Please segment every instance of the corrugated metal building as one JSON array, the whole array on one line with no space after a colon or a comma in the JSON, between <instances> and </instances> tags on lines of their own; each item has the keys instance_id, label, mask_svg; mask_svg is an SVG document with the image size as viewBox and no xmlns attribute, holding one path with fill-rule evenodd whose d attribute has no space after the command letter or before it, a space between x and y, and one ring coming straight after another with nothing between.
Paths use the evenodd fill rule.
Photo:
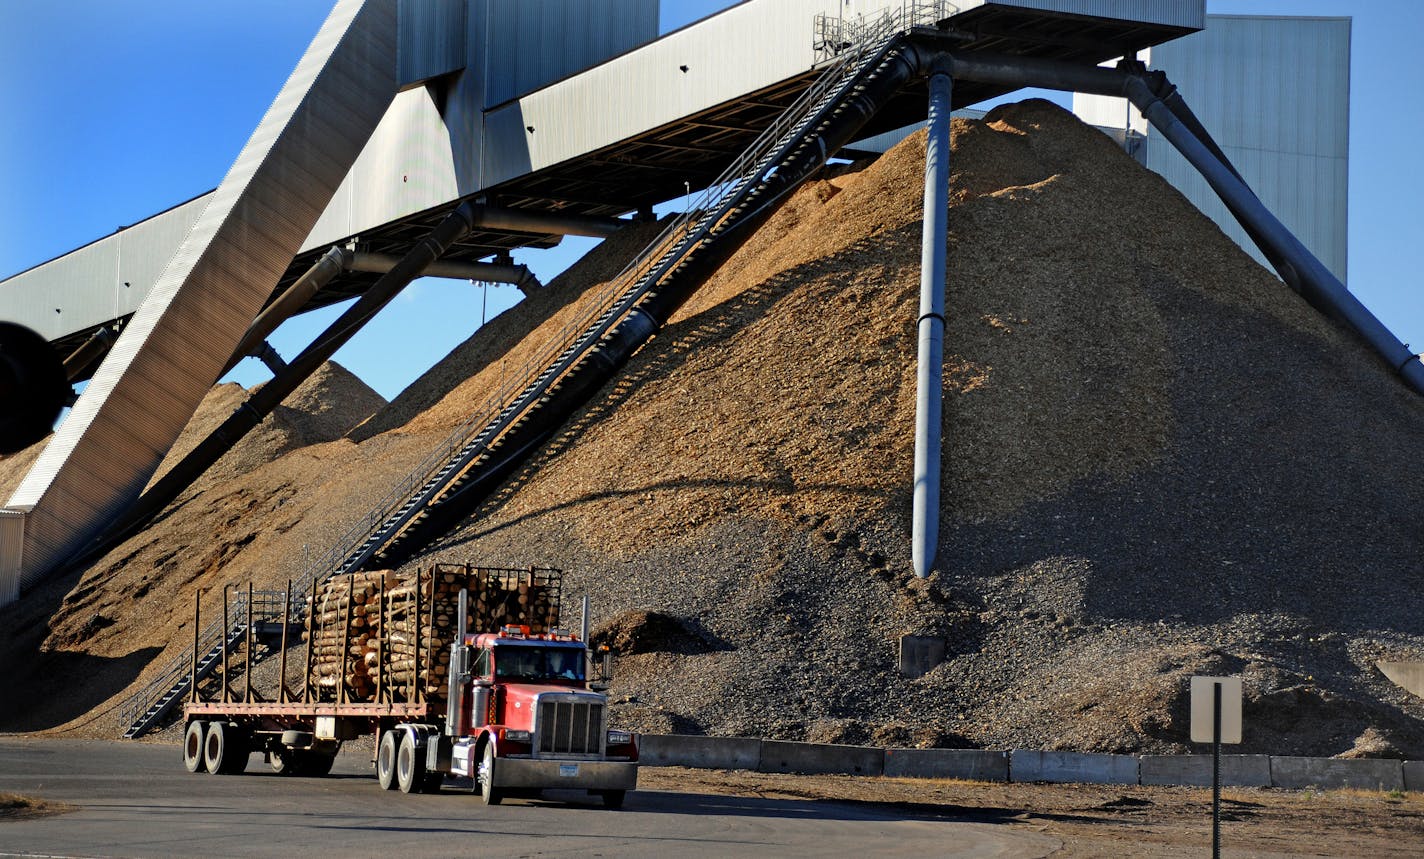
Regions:
<instances>
[{"instance_id":1,"label":"corrugated metal building","mask_svg":"<svg viewBox=\"0 0 1424 859\"><path fill-rule=\"evenodd\" d=\"M1351 19L1210 15L1203 31L1153 48L1140 58L1166 73L1262 201L1342 282L1346 280L1347 256L1350 63ZM1082 96L1074 98L1074 112L1094 125L1130 129L1146 142L1136 152L1146 165L1166 178L1263 265L1264 259L1198 172L1123 99Z\"/></svg>"}]
</instances>

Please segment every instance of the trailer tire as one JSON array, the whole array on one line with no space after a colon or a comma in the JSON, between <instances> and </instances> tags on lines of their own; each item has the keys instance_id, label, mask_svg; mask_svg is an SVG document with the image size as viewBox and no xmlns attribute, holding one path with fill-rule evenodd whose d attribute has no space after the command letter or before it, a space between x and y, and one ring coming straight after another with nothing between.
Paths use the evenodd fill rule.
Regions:
<instances>
[{"instance_id":1,"label":"trailer tire","mask_svg":"<svg viewBox=\"0 0 1424 859\"><path fill-rule=\"evenodd\" d=\"M484 747L480 765L478 771L478 778L482 803L488 806L498 805L502 802L503 796L502 792L495 788L493 783L496 761L493 743L487 743Z\"/></svg>"},{"instance_id":2,"label":"trailer tire","mask_svg":"<svg viewBox=\"0 0 1424 859\"><path fill-rule=\"evenodd\" d=\"M183 753L184 768L191 773L202 772L206 770L204 759L205 737L207 723L202 720L190 721L185 730Z\"/></svg>"},{"instance_id":3,"label":"trailer tire","mask_svg":"<svg viewBox=\"0 0 1424 859\"><path fill-rule=\"evenodd\" d=\"M268 756L269 765L273 772L282 775L289 776L296 775L298 770L296 757L297 753L285 748L269 751Z\"/></svg>"},{"instance_id":4,"label":"trailer tire","mask_svg":"<svg viewBox=\"0 0 1424 859\"><path fill-rule=\"evenodd\" d=\"M604 807L611 810L617 810L622 808L624 804L626 794L626 790L606 790L602 792L602 799Z\"/></svg>"},{"instance_id":5,"label":"trailer tire","mask_svg":"<svg viewBox=\"0 0 1424 859\"><path fill-rule=\"evenodd\" d=\"M398 748L396 759L396 773L397 783L402 793L421 793L424 777L424 761L412 732L406 731L403 735Z\"/></svg>"},{"instance_id":6,"label":"trailer tire","mask_svg":"<svg viewBox=\"0 0 1424 859\"><path fill-rule=\"evenodd\" d=\"M388 729L382 732L377 754L376 765L378 781L381 788L385 790L393 790L396 786L396 763L398 752L398 735L396 730Z\"/></svg>"},{"instance_id":7,"label":"trailer tire","mask_svg":"<svg viewBox=\"0 0 1424 859\"><path fill-rule=\"evenodd\" d=\"M245 740L236 724L221 721L209 723L205 735L203 759L206 768L210 774L235 774L245 770L249 753Z\"/></svg>"}]
</instances>

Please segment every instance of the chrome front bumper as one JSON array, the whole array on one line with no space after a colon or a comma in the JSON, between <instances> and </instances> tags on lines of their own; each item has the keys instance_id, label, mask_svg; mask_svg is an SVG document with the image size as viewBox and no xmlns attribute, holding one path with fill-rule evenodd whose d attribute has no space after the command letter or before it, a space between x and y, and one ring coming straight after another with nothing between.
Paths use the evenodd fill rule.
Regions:
<instances>
[{"instance_id":1,"label":"chrome front bumper","mask_svg":"<svg viewBox=\"0 0 1424 859\"><path fill-rule=\"evenodd\" d=\"M545 760L522 758L497 758L494 767L494 783L497 788L600 790L636 790L638 766L636 762Z\"/></svg>"}]
</instances>

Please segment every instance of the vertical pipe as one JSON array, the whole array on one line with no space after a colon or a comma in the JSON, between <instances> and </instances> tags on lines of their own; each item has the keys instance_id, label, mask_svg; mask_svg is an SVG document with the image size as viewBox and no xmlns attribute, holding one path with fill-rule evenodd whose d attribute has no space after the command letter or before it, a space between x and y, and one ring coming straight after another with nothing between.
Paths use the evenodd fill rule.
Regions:
<instances>
[{"instance_id":1,"label":"vertical pipe","mask_svg":"<svg viewBox=\"0 0 1424 859\"><path fill-rule=\"evenodd\" d=\"M340 651L341 657L337 682L338 693L337 698L338 703L346 703L348 699L347 681L347 656L350 648L354 595L354 575L348 575L348 589L344 617L343 634L340 645Z\"/></svg>"},{"instance_id":2,"label":"vertical pipe","mask_svg":"<svg viewBox=\"0 0 1424 859\"><path fill-rule=\"evenodd\" d=\"M929 116L927 132L921 272L921 297L918 324L918 354L917 399L913 499L912 546L914 573L922 579L928 576L937 555L940 499L940 482L943 340L952 81L948 73L936 72L929 78Z\"/></svg>"},{"instance_id":3,"label":"vertical pipe","mask_svg":"<svg viewBox=\"0 0 1424 859\"><path fill-rule=\"evenodd\" d=\"M190 666L190 701L194 703L198 702L197 669L199 642L201 589L195 589L195 598L193 622L193 637L192 659Z\"/></svg>"},{"instance_id":4,"label":"vertical pipe","mask_svg":"<svg viewBox=\"0 0 1424 859\"><path fill-rule=\"evenodd\" d=\"M437 584L435 567L431 568L431 585L432 593L428 609L427 646L425 650L426 667L420 678L419 694L421 703L425 701L427 683L432 671L434 643L434 622L436 602L436 592ZM421 638L417 629L417 639Z\"/></svg>"},{"instance_id":5,"label":"vertical pipe","mask_svg":"<svg viewBox=\"0 0 1424 859\"><path fill-rule=\"evenodd\" d=\"M285 588L282 618L281 641L278 700L279 703L286 703L289 696L286 685L287 669L288 625L290 621L291 592L292 582L290 577Z\"/></svg>"},{"instance_id":6,"label":"vertical pipe","mask_svg":"<svg viewBox=\"0 0 1424 859\"><path fill-rule=\"evenodd\" d=\"M411 628L414 646L411 666L411 685L408 689L406 698L408 702L419 703L419 683L420 655L421 651L420 640L421 625L420 621L421 603L421 572L417 571L415 576L414 599L414 622ZM433 567L431 571L432 593L434 588L434 572Z\"/></svg>"}]
</instances>

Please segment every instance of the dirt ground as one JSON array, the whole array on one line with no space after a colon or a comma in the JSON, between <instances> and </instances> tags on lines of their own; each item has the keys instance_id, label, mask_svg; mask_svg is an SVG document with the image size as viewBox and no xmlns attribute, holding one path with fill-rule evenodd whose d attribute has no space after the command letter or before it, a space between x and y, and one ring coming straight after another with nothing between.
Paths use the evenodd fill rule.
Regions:
<instances>
[{"instance_id":1,"label":"dirt ground","mask_svg":"<svg viewBox=\"0 0 1424 859\"><path fill-rule=\"evenodd\" d=\"M639 772L639 788L746 796L832 800L840 802L886 804L929 818L946 818L1026 828L1062 839L1062 848L1055 857L1181 856L1209 855L1211 840L1211 790L1207 788L1002 783L837 776L809 776L646 767ZM1424 794L1349 790L1320 792L1233 788L1222 790L1221 854L1241 856L1418 856L1424 853Z\"/></svg>"}]
</instances>

